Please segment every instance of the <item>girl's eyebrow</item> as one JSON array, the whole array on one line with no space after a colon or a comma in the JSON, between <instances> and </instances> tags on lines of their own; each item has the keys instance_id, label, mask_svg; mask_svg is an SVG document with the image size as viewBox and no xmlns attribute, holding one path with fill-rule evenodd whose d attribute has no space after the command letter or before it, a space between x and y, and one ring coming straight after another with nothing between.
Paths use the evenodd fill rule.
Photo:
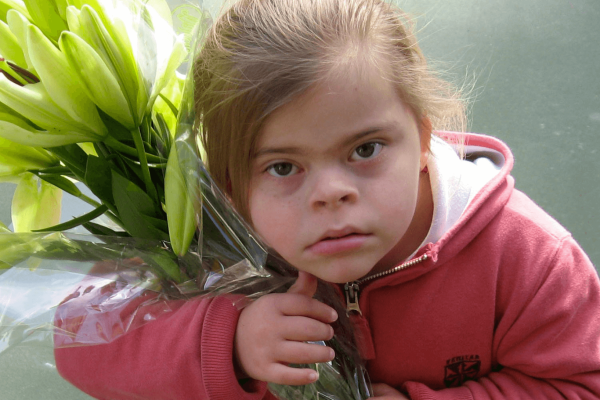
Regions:
<instances>
[{"instance_id":1,"label":"girl's eyebrow","mask_svg":"<svg viewBox=\"0 0 600 400\"><path fill-rule=\"evenodd\" d=\"M254 158L258 158L265 155L272 154L292 154L301 155L306 153L299 148L290 146L291 147L264 147L259 150L255 153ZM360 140L365 137L377 132L381 131L385 129L384 127L373 127L350 136L350 137L345 138L339 143L334 146L336 148L345 147L355 142Z\"/></svg>"}]
</instances>

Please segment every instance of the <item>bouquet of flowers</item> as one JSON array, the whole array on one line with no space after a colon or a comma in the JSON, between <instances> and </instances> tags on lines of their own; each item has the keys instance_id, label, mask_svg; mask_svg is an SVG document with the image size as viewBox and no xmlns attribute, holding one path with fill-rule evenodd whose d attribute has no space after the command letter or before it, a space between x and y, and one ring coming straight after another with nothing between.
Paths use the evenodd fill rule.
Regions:
<instances>
[{"instance_id":1,"label":"bouquet of flowers","mask_svg":"<svg viewBox=\"0 0 600 400\"><path fill-rule=\"evenodd\" d=\"M54 344L85 345L111 341L148 321L121 321L122 329L88 331L84 341L74 342L71 332L58 330L53 321L58 305L65 302L75 282L91 275L120 290L97 308L106 313L150 290L164 299L183 299L227 293L244 294L246 299L284 290L295 280L295 270L265 247L215 186L201 161L202 150L195 136L199 120L193 110L193 74L183 75L177 71L188 56L192 61L210 21L209 13L202 12L190 50L163 16L170 9L163 0L0 0L0 179L18 183L12 203L13 232L0 224L0 357L17 344L46 341L53 336L65 335ZM317 298L339 310L335 337L325 344L337 350L334 361L309 366L321 372L318 382L302 387L270 385L270 390L281 399L366 399L371 391L340 296L334 287L320 283ZM93 210L59 225L61 196L64 191L93 206ZM80 225L90 232L86 235L69 232ZM95 196L85 195L75 183L85 185ZM27 288L38 290L34 296Z\"/></svg>"}]
</instances>

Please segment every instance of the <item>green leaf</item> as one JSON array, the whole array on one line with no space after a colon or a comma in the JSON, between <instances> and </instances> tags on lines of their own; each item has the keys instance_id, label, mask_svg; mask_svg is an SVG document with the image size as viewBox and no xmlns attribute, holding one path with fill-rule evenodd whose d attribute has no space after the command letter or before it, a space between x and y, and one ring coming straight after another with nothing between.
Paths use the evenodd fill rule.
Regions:
<instances>
[{"instance_id":1,"label":"green leaf","mask_svg":"<svg viewBox=\"0 0 600 400\"><path fill-rule=\"evenodd\" d=\"M168 222L163 219L159 218L155 218L147 216L145 216L146 221L156 228L163 232L167 232L168 230Z\"/></svg>"},{"instance_id":2,"label":"green leaf","mask_svg":"<svg viewBox=\"0 0 600 400\"><path fill-rule=\"evenodd\" d=\"M85 181L89 189L102 201L106 203L114 204L112 181L112 172L108 161L104 158L92 156L88 156L85 174Z\"/></svg>"},{"instance_id":3,"label":"green leaf","mask_svg":"<svg viewBox=\"0 0 600 400\"><path fill-rule=\"evenodd\" d=\"M110 137L114 139L118 142L123 142L132 141L131 131L126 128L120 123L107 114L101 109L98 110L102 119L108 130Z\"/></svg>"},{"instance_id":4,"label":"green leaf","mask_svg":"<svg viewBox=\"0 0 600 400\"><path fill-rule=\"evenodd\" d=\"M100 216L105 213L108 209L105 204L79 217L70 220L62 224L55 225L47 228L41 229L33 230L33 232L44 232L59 231L63 231L74 228L90 221Z\"/></svg>"},{"instance_id":5,"label":"green leaf","mask_svg":"<svg viewBox=\"0 0 600 400\"><path fill-rule=\"evenodd\" d=\"M168 235L155 227L152 221L146 217L157 218L155 205L151 198L137 186L116 172L112 171L113 196L115 201L115 205L119 213L119 216L128 233L135 237L149 239L168 240Z\"/></svg>"},{"instance_id":6,"label":"green leaf","mask_svg":"<svg viewBox=\"0 0 600 400\"><path fill-rule=\"evenodd\" d=\"M85 177L88 155L77 145L73 144L69 145L51 148L50 152L60 159L75 175L77 179L83 182L86 182Z\"/></svg>"},{"instance_id":7,"label":"green leaf","mask_svg":"<svg viewBox=\"0 0 600 400\"><path fill-rule=\"evenodd\" d=\"M164 101L175 117L176 118L178 114L178 110L176 106L164 95L161 93L159 93L160 98Z\"/></svg>"},{"instance_id":8,"label":"green leaf","mask_svg":"<svg viewBox=\"0 0 600 400\"><path fill-rule=\"evenodd\" d=\"M177 283L181 283L181 272L179 266L175 261L172 254L164 250L156 249L150 254L149 253L150 258L145 261L156 269L163 271L169 278L173 280Z\"/></svg>"},{"instance_id":9,"label":"green leaf","mask_svg":"<svg viewBox=\"0 0 600 400\"><path fill-rule=\"evenodd\" d=\"M109 236L130 237L130 236L127 232L119 231L115 231L103 225L98 224L92 222L88 222L81 225L91 233L95 235Z\"/></svg>"},{"instance_id":10,"label":"green leaf","mask_svg":"<svg viewBox=\"0 0 600 400\"><path fill-rule=\"evenodd\" d=\"M76 197L81 197L82 193L73 182L66 178L60 175L52 174L39 174L34 172L39 178L47 182Z\"/></svg>"}]
</instances>

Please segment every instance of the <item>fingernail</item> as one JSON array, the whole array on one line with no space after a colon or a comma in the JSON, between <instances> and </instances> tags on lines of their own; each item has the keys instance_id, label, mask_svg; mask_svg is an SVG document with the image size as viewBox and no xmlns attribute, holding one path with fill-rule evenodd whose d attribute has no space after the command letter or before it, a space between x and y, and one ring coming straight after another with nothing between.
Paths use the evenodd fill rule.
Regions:
<instances>
[{"instance_id":1,"label":"fingernail","mask_svg":"<svg viewBox=\"0 0 600 400\"><path fill-rule=\"evenodd\" d=\"M335 351L332 349L330 349L330 353L329 351L330 355L329 357L332 361L335 357Z\"/></svg>"},{"instance_id":2,"label":"fingernail","mask_svg":"<svg viewBox=\"0 0 600 400\"><path fill-rule=\"evenodd\" d=\"M333 309L331 315L332 321L336 321L338 319L338 315L336 311L334 310Z\"/></svg>"},{"instance_id":3,"label":"fingernail","mask_svg":"<svg viewBox=\"0 0 600 400\"><path fill-rule=\"evenodd\" d=\"M312 372L310 373L309 374L309 380L312 382L317 381L319 376L317 372Z\"/></svg>"}]
</instances>

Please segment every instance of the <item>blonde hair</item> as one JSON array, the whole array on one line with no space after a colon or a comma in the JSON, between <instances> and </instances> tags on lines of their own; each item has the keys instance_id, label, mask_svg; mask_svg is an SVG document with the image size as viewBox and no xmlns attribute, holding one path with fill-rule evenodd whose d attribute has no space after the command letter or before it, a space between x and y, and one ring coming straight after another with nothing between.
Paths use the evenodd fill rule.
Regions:
<instances>
[{"instance_id":1,"label":"blonde hair","mask_svg":"<svg viewBox=\"0 0 600 400\"><path fill-rule=\"evenodd\" d=\"M207 166L214 180L229 195L239 213L249 221L248 192L253 157L263 122L274 110L291 101L309 88L348 67L370 64L380 68L382 74L394 84L400 97L411 110L418 122L428 117L434 129L464 131L466 123L465 104L456 88L430 70L414 35L412 22L400 9L382 0L239 0L220 17L212 27L194 64L196 110L201 123L200 135L207 155Z\"/></svg>"}]
</instances>

